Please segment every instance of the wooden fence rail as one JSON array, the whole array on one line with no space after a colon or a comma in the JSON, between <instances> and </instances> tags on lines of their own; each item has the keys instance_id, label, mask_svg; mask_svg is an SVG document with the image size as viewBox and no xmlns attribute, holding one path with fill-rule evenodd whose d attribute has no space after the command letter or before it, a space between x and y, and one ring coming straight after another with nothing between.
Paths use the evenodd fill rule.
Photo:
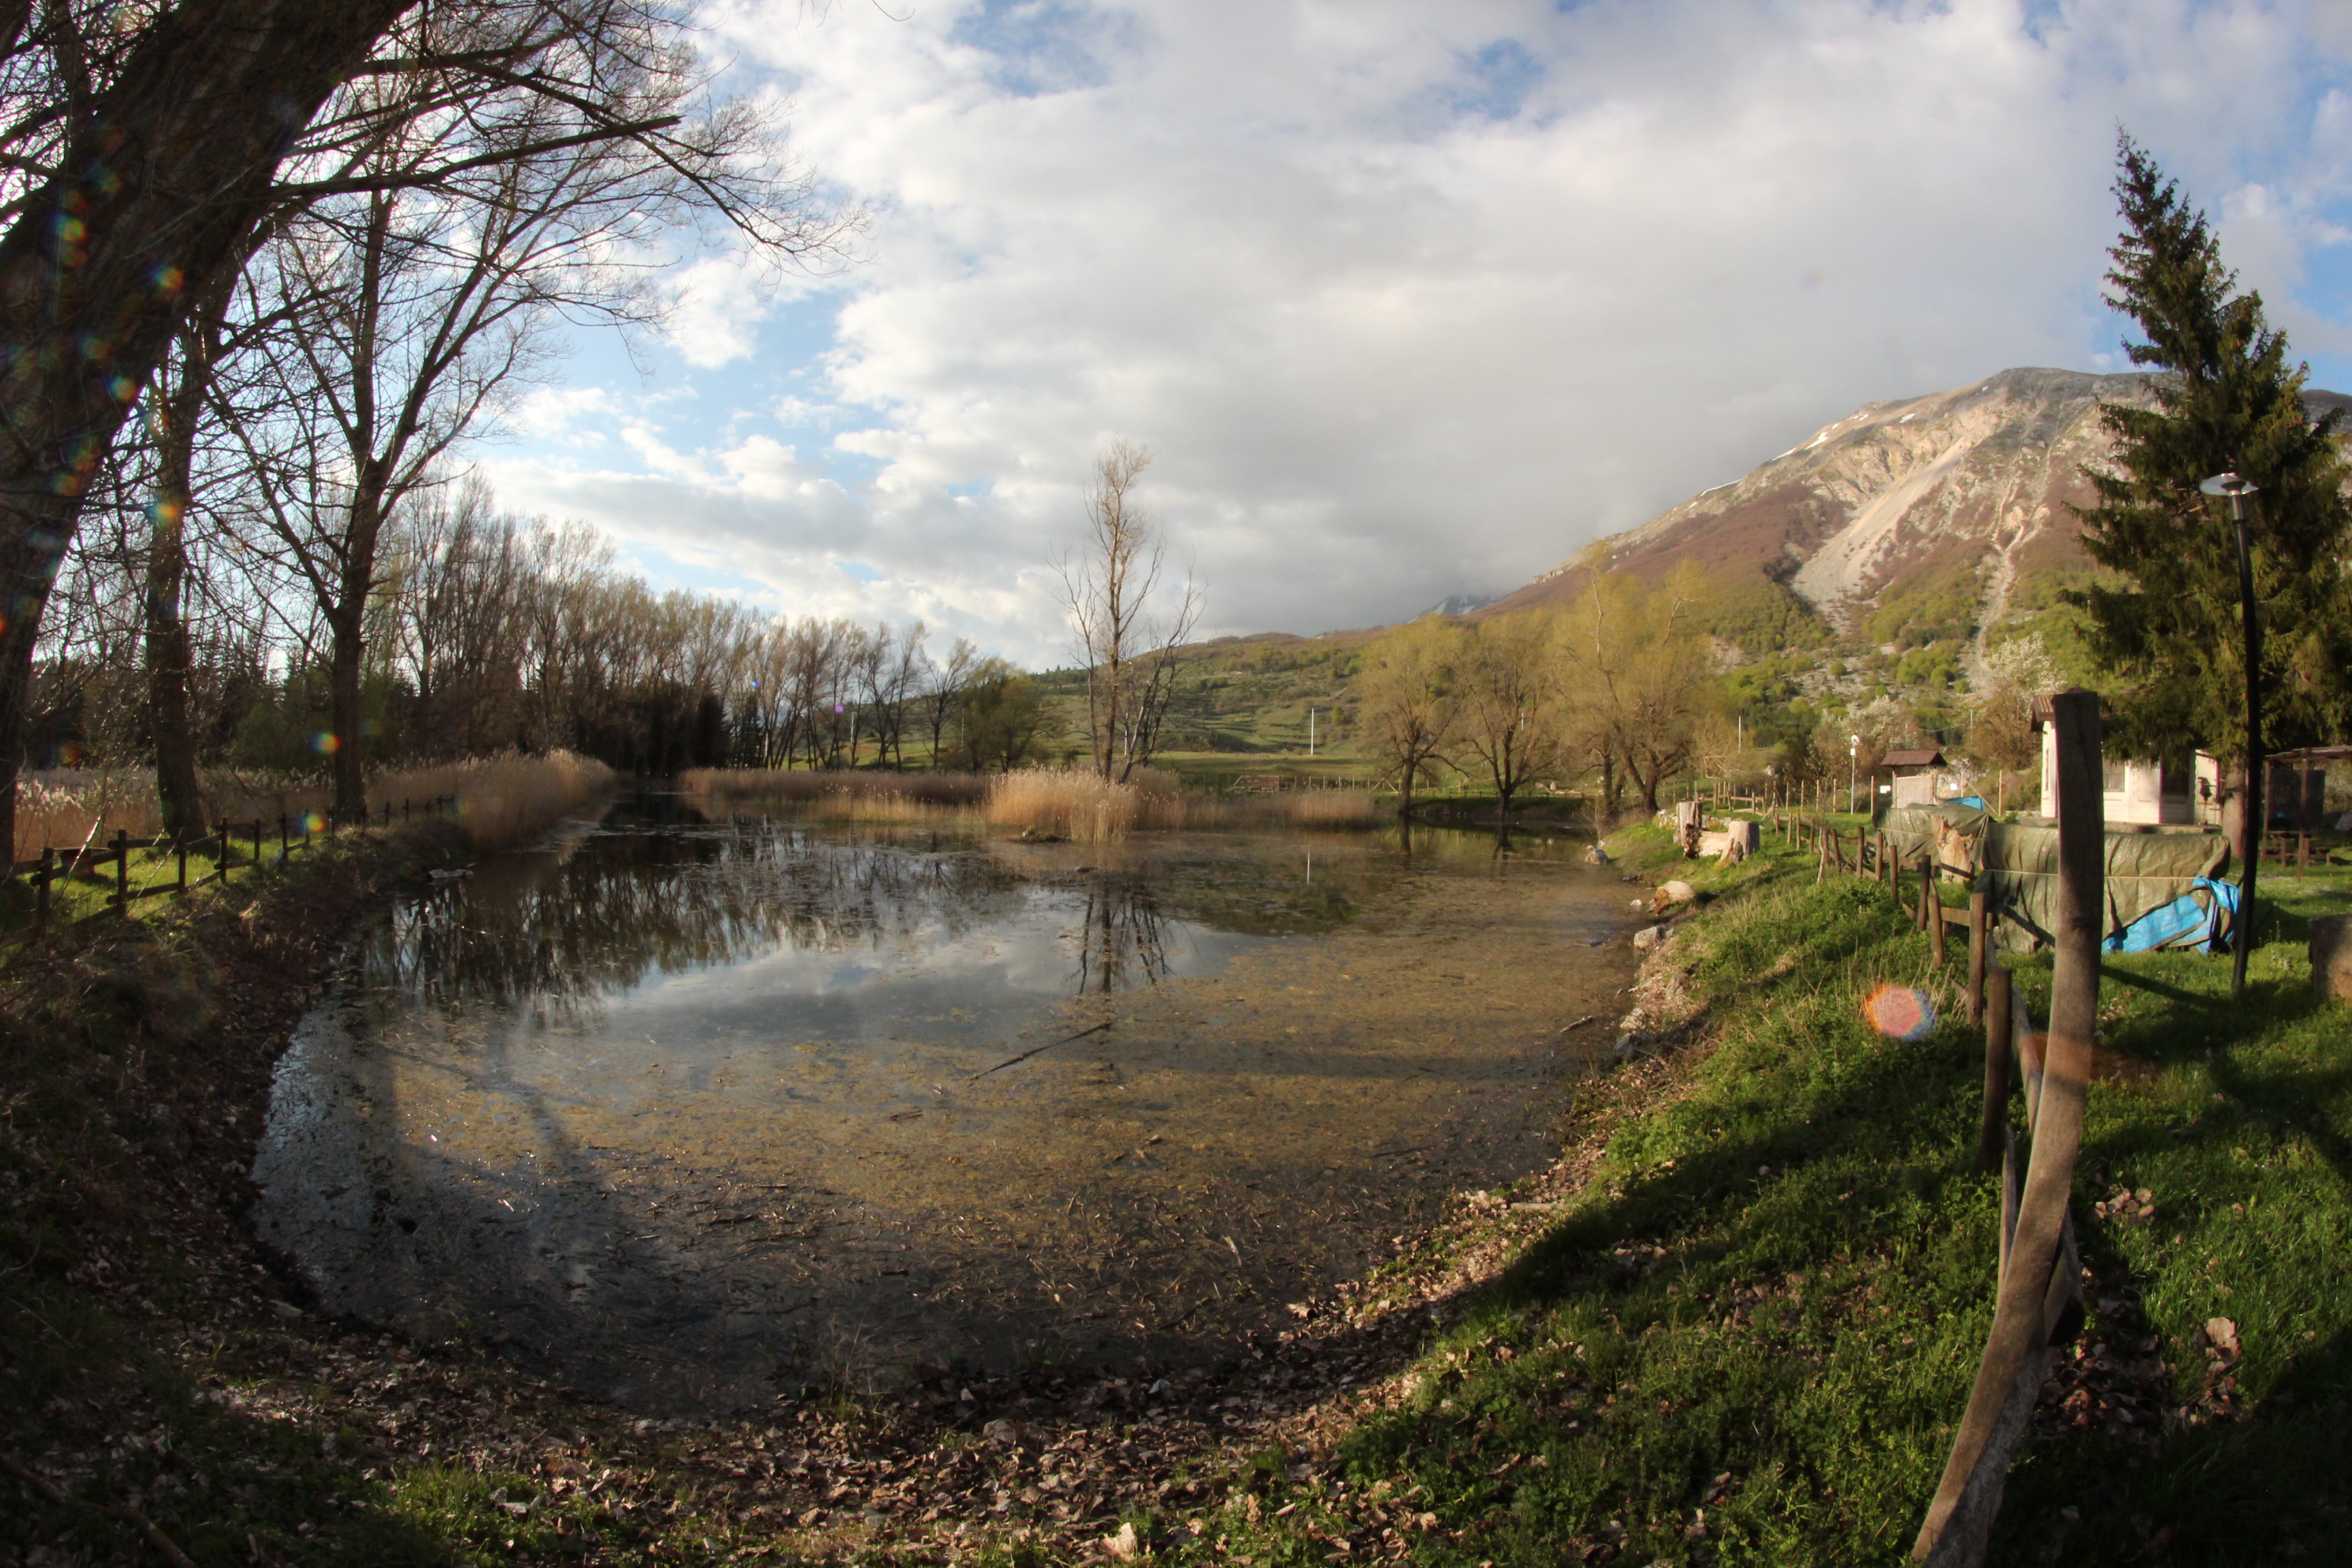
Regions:
<instances>
[{"instance_id":1,"label":"wooden fence rail","mask_svg":"<svg viewBox=\"0 0 2352 1568\"><path fill-rule=\"evenodd\" d=\"M210 833L176 841L167 835L133 840L120 827L103 847L81 847L63 851L46 846L36 858L12 862L0 874L6 880L26 879L35 893L32 924L0 935L0 948L33 941L52 926L53 886L78 877L112 884L104 908L73 924L127 914L133 902L157 896L181 896L215 881L226 881L233 868L257 869L270 861L265 856L266 817L245 824L218 823ZM387 797L380 817L366 810L339 825L334 818L281 813L277 819L276 863L281 863L309 846L314 836L313 820L320 821L330 837L341 826L359 829L455 814L456 797L436 796L423 802L403 799L396 809ZM152 854L170 850L175 872L170 879L131 886L132 853ZM215 869L192 880L187 871L190 854L203 854L207 845L215 846ZM238 860L239 840L250 838L247 858ZM111 876L101 875L97 868L112 867Z\"/></svg>"}]
</instances>

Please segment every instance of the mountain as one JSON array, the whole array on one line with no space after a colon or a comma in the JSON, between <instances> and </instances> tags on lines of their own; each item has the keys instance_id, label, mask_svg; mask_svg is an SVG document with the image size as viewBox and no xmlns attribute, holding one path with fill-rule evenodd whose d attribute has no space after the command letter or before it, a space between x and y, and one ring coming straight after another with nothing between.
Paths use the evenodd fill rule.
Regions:
<instances>
[{"instance_id":1,"label":"mountain","mask_svg":"<svg viewBox=\"0 0 2352 1568\"><path fill-rule=\"evenodd\" d=\"M1496 602L1494 594L1459 593L1448 596L1423 612L1423 616L1461 616Z\"/></svg>"},{"instance_id":2,"label":"mountain","mask_svg":"<svg viewBox=\"0 0 2352 1568\"><path fill-rule=\"evenodd\" d=\"M1655 581L1686 560L1704 566L1727 605L1722 630L1754 651L1830 640L1830 633L1916 647L2047 607L2064 581L2090 569L2070 508L2094 499L2080 469L2105 458L2112 445L2098 421L2099 403L2148 404L2149 378L2027 368L2006 370L1969 386L1908 399L1867 405L1731 483L1706 491L1639 527L1603 542L1608 566ZM1568 598L1580 584L1580 555L1491 605L1483 615L1538 606ZM2314 410L2352 406L2352 398L2316 391L2306 397Z\"/></svg>"}]
</instances>

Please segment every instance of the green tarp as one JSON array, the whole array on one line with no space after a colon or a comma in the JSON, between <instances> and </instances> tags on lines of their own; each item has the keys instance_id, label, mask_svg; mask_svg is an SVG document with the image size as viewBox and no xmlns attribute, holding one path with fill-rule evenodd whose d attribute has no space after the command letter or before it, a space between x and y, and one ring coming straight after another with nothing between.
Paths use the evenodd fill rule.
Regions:
<instances>
[{"instance_id":1,"label":"green tarp","mask_svg":"<svg viewBox=\"0 0 2352 1568\"><path fill-rule=\"evenodd\" d=\"M2198 878L2215 876L2228 858L2227 841L2216 834L2112 834L2107 835L2105 876L2105 919L2103 942L2147 913L2188 895ZM1991 824L1986 830L1982 870L1977 884L2001 921L2004 948L2036 948L2049 942L2055 921L2058 893L2059 835L2054 827Z\"/></svg>"},{"instance_id":2,"label":"green tarp","mask_svg":"<svg viewBox=\"0 0 2352 1568\"><path fill-rule=\"evenodd\" d=\"M1937 856L1941 845L1940 862L1965 872L1972 869L1990 814L1982 808L1948 801L1928 805L1895 807L1881 812L1874 825L1874 831L1885 833L1896 863L1909 868L1923 856ZM1969 850L1966 858L1955 854L1954 837L1966 841Z\"/></svg>"},{"instance_id":3,"label":"green tarp","mask_svg":"<svg viewBox=\"0 0 2352 1568\"><path fill-rule=\"evenodd\" d=\"M2058 882L2058 835L2056 827L2000 824L1979 808L1946 801L1931 806L1908 806L1885 811L1877 825L1898 865L1912 866L1926 855L1963 872L1977 870L1975 888L1987 894L1989 910L2000 919L2001 945L2012 951L2037 949L2049 942L2055 921ZM2189 894L2198 878L2215 876L2229 858L2226 840L2215 833L2109 833L2106 837L2105 941L2142 917Z\"/></svg>"}]
</instances>

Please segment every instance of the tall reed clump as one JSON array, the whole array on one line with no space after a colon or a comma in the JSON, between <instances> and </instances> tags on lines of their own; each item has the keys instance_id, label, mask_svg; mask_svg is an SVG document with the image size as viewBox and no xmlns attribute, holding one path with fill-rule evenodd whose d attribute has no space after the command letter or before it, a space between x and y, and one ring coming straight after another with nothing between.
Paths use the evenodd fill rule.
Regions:
<instances>
[{"instance_id":1,"label":"tall reed clump","mask_svg":"<svg viewBox=\"0 0 2352 1568\"><path fill-rule=\"evenodd\" d=\"M381 775L369 784L370 808L381 818L389 804L396 816L403 800L420 805L437 797L455 800L455 820L471 846L478 850L496 849L530 839L582 805L613 790L617 781L614 771L603 763L561 750L534 757L512 750L493 756L428 766Z\"/></svg>"},{"instance_id":2,"label":"tall reed clump","mask_svg":"<svg viewBox=\"0 0 2352 1568\"><path fill-rule=\"evenodd\" d=\"M1369 793L1332 790L1240 799L1214 798L1187 792L1173 776L1150 769L1139 770L1126 783L1112 783L1083 771L1036 769L1005 774L992 781L982 812L991 822L1082 841L1121 837L1129 832L1287 826L1328 829L1369 827L1375 822L1374 804Z\"/></svg>"},{"instance_id":3,"label":"tall reed clump","mask_svg":"<svg viewBox=\"0 0 2352 1568\"><path fill-rule=\"evenodd\" d=\"M992 823L1081 842L1115 839L1141 825L1146 792L1135 784L1108 782L1094 773L1073 769L1026 769L992 779L982 814ZM1158 802L1160 817L1168 815L1165 802Z\"/></svg>"},{"instance_id":4,"label":"tall reed clump","mask_svg":"<svg viewBox=\"0 0 2352 1568\"><path fill-rule=\"evenodd\" d=\"M680 775L682 789L722 807L734 804L835 804L852 800L875 803L888 801L926 807L968 806L980 804L988 793L990 781L979 774L950 773L871 773L839 770L696 769ZM864 815L898 815L895 811L868 810Z\"/></svg>"},{"instance_id":5,"label":"tall reed clump","mask_svg":"<svg viewBox=\"0 0 2352 1568\"><path fill-rule=\"evenodd\" d=\"M66 770L20 775L16 789L14 860L36 858L45 846L66 849L105 839L119 828L139 837L160 830L160 812L152 774L126 769Z\"/></svg>"}]
</instances>

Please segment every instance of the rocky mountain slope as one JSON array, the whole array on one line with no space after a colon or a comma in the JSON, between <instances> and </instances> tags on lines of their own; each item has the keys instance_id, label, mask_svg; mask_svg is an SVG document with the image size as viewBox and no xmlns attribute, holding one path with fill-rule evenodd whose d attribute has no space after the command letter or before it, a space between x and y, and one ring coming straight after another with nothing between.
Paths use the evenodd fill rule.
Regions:
<instances>
[{"instance_id":1,"label":"rocky mountain slope","mask_svg":"<svg viewBox=\"0 0 2352 1568\"><path fill-rule=\"evenodd\" d=\"M1732 483L1705 492L1606 543L1608 565L1655 580L1686 560L1701 563L1738 614L1828 623L1812 627L1881 642L1933 640L1922 633L1958 636L2047 603L2053 584L2089 568L2069 506L2093 499L2081 469L2105 460L2111 446L2097 416L2100 403L2147 403L2147 378L2026 368L2006 370L1968 387L1862 407ZM1532 607L1567 598L1581 579L1571 561L1496 602L1485 614ZM2340 394L2312 393L2314 407L2352 406Z\"/></svg>"}]
</instances>

